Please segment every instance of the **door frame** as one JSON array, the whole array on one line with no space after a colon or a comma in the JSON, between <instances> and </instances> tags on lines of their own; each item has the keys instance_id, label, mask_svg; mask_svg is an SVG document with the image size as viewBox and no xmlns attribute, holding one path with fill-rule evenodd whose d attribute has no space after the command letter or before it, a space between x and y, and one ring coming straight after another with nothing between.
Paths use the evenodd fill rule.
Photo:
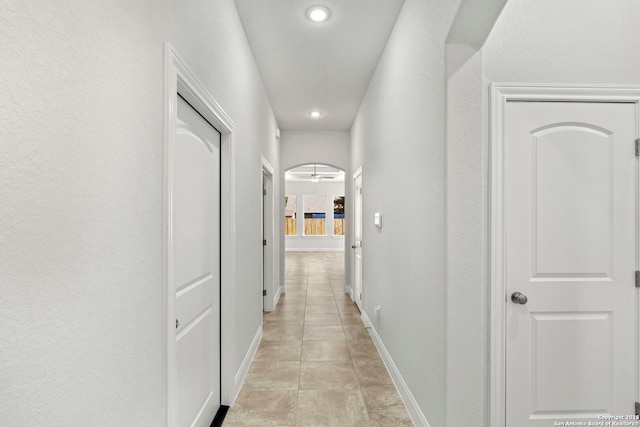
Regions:
<instances>
[{"instance_id":1,"label":"door frame","mask_svg":"<svg viewBox=\"0 0 640 427\"><path fill-rule=\"evenodd\" d=\"M490 114L489 167L490 179L489 196L490 200L488 248L489 260L489 401L489 427L505 427L506 408L505 404L506 390L506 305L507 301L506 276L506 255L504 214L505 210L504 189L504 146L505 112L508 101L623 102L636 104L636 138L640 137L640 86L607 85L603 86L583 85L546 85L511 83L491 83L490 88ZM636 297L636 342L639 342L640 321L638 310L640 299L638 291ZM636 269L640 268L639 256L640 240L636 235ZM640 395L640 368L636 373L636 400ZM640 187L640 176L636 159L636 198ZM639 202L637 198L636 203L636 224L639 225ZM636 367L640 356L636 352Z\"/></svg>"},{"instance_id":2,"label":"door frame","mask_svg":"<svg viewBox=\"0 0 640 427\"><path fill-rule=\"evenodd\" d=\"M174 391L176 383L175 304L175 294L171 286L173 280L172 261L173 257L172 248L173 235L171 227L172 213L171 209L173 176L173 159L175 148L175 133L177 117L177 99L178 93L221 133L220 155L221 159L221 192L220 196L221 222L221 299L221 336L221 405L230 405L235 395L234 368L233 364L235 343L235 295L234 291L236 258L235 245L235 150L233 139L234 123L190 70L186 63L170 43L165 43L164 138L163 224L162 283L162 321L163 396L165 427L172 427L175 414L175 400Z\"/></svg>"},{"instance_id":3,"label":"door frame","mask_svg":"<svg viewBox=\"0 0 640 427\"><path fill-rule=\"evenodd\" d=\"M359 177L363 178L363 166L359 166L353 174L351 183L352 189L353 208L352 210L353 214L351 223L353 228L352 237L352 245L355 244L356 220L356 187L355 180ZM363 311L363 301L357 301L356 296L356 260L355 253L352 249L351 256L351 279L350 294L352 299L361 311ZM364 282L363 278L364 264L364 250L361 246L361 258L362 258L360 275L361 281L361 294L363 299L364 291ZM360 225L362 229L361 232L364 233L364 225L363 200L361 196L360 201L361 204L360 209ZM350 247L354 250L353 246Z\"/></svg>"},{"instance_id":4,"label":"door frame","mask_svg":"<svg viewBox=\"0 0 640 427\"><path fill-rule=\"evenodd\" d=\"M263 246L262 285L262 289L267 291L263 299L263 311L273 311L280 294L280 286L276 287L273 285L276 283L274 274L276 270L274 262L276 258L275 248L274 217L274 187L273 183L275 170L268 161L261 155L261 177L262 181L260 189L266 188L267 192L266 196L261 196L261 201L262 223L261 227L263 239L267 239L267 247Z\"/></svg>"}]
</instances>

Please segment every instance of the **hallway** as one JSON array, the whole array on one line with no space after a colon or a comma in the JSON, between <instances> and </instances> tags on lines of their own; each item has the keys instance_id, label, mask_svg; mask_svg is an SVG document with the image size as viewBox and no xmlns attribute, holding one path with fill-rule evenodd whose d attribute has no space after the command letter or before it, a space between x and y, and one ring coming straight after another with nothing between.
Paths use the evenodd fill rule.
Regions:
<instances>
[{"instance_id":1,"label":"hallway","mask_svg":"<svg viewBox=\"0 0 640 427\"><path fill-rule=\"evenodd\" d=\"M377 351L362 321L355 305L344 291L344 252L288 252L286 256L286 295L282 295L275 312L264 314L264 333L263 338L236 402L230 409L223 424L227 426L406 426L413 425Z\"/></svg>"}]
</instances>

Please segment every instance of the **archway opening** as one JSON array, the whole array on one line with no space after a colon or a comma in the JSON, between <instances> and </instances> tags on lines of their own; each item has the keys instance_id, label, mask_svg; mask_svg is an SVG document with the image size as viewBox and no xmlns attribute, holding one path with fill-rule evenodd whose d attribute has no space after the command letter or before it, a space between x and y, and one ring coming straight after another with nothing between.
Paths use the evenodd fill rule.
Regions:
<instances>
[{"instance_id":1,"label":"archway opening","mask_svg":"<svg viewBox=\"0 0 640 427\"><path fill-rule=\"evenodd\" d=\"M345 220L345 172L338 168L324 164L306 164L289 169L285 173L285 216L284 221L285 251L303 252L307 251L320 252L344 252Z\"/></svg>"}]
</instances>

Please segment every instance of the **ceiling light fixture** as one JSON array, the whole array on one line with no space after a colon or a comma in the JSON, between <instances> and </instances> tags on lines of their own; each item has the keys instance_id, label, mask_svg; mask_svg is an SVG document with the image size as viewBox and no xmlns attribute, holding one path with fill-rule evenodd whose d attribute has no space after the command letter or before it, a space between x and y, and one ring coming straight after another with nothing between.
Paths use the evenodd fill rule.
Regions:
<instances>
[{"instance_id":1,"label":"ceiling light fixture","mask_svg":"<svg viewBox=\"0 0 640 427\"><path fill-rule=\"evenodd\" d=\"M311 118L317 119L321 117L322 116L322 112L315 110L308 113Z\"/></svg>"},{"instance_id":2,"label":"ceiling light fixture","mask_svg":"<svg viewBox=\"0 0 640 427\"><path fill-rule=\"evenodd\" d=\"M307 10L306 15L311 21L316 22L323 22L329 19L331 15L330 11L326 6L313 6Z\"/></svg>"}]
</instances>

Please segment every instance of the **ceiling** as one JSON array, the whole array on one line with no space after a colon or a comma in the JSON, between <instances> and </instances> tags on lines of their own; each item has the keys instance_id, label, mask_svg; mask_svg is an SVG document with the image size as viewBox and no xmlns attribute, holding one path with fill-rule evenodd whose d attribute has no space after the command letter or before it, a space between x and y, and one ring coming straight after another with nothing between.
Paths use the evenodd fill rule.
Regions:
<instances>
[{"instance_id":1,"label":"ceiling","mask_svg":"<svg viewBox=\"0 0 640 427\"><path fill-rule=\"evenodd\" d=\"M273 108L280 128L284 130L346 130L350 129L374 71L404 0L235 0L239 14ZM331 12L330 20L319 23L313 22L306 17L306 10L315 5L326 6ZM319 110L324 114L315 120L307 114L313 110Z\"/></svg>"}]
</instances>

